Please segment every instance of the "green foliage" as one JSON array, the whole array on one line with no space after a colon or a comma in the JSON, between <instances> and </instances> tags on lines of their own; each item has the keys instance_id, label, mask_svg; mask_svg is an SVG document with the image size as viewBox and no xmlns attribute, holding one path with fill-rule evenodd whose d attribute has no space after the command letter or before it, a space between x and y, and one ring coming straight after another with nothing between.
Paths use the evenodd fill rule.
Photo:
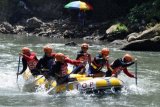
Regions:
<instances>
[{"instance_id":1,"label":"green foliage","mask_svg":"<svg viewBox=\"0 0 160 107\"><path fill-rule=\"evenodd\" d=\"M123 24L121 23L116 24L117 28L112 32L128 32L128 28Z\"/></svg>"},{"instance_id":2,"label":"green foliage","mask_svg":"<svg viewBox=\"0 0 160 107\"><path fill-rule=\"evenodd\" d=\"M129 15L128 13L128 18L131 24L132 23L139 23L143 20L147 21L145 22L150 22L151 20L157 18L155 19L160 19L160 0L153 0L155 1L150 1L146 3L141 4L140 6L136 5L135 7L131 9Z\"/></svg>"}]
</instances>

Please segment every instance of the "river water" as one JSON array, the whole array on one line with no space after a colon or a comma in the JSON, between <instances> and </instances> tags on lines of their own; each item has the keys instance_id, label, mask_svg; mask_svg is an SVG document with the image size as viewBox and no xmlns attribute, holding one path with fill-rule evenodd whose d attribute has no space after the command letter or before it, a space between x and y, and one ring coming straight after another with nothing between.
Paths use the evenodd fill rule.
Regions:
<instances>
[{"instance_id":1,"label":"river water","mask_svg":"<svg viewBox=\"0 0 160 107\"><path fill-rule=\"evenodd\" d=\"M93 56L101 49L106 46L110 48L110 62L117 58L119 58L126 52L130 53L135 56L138 60L138 86L135 85L135 79L130 78L125 75L122 72L119 77L121 79L125 82L125 87L120 95L113 95L97 96L92 94L90 95L81 94L75 90L70 92L66 92L62 94L54 95L48 95L42 92L29 92L19 91L16 80L16 76L18 61L18 53L22 47L27 46L37 53L38 59L43 55L42 48L45 44L50 43L53 47L56 52L60 52L64 53L70 57L74 59L76 56L76 52L80 49L79 46L75 47L64 46L64 44L71 40L63 40L50 38L40 37L28 37L20 35L4 35L0 34L0 92L0 107L65 107L91 107L89 106L96 107L109 107L107 106L116 107L144 107L142 106L151 107L159 107L160 103L159 99L160 99L160 52L145 52L123 51L119 50L111 46L108 46L107 42L94 42L86 41L91 45L89 51ZM21 86L23 85L23 80L21 76L19 76L18 84ZM134 64L128 69L134 73L135 69ZM82 40L73 40L80 45L83 41Z\"/></svg>"}]
</instances>

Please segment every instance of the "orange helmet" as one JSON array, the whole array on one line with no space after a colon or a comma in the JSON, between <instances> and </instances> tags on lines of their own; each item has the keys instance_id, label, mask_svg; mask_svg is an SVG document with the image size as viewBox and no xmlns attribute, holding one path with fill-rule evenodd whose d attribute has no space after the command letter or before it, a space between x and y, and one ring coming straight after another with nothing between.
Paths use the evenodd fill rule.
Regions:
<instances>
[{"instance_id":1,"label":"orange helmet","mask_svg":"<svg viewBox=\"0 0 160 107\"><path fill-rule=\"evenodd\" d=\"M52 48L48 46L44 46L43 49L44 52L47 53L52 53Z\"/></svg>"},{"instance_id":2,"label":"orange helmet","mask_svg":"<svg viewBox=\"0 0 160 107\"><path fill-rule=\"evenodd\" d=\"M104 48L101 50L101 54L104 55L108 56L109 52L109 49L108 48Z\"/></svg>"},{"instance_id":3,"label":"orange helmet","mask_svg":"<svg viewBox=\"0 0 160 107\"><path fill-rule=\"evenodd\" d=\"M62 53L57 53L55 56L56 61L63 61L65 57L66 56Z\"/></svg>"},{"instance_id":4,"label":"orange helmet","mask_svg":"<svg viewBox=\"0 0 160 107\"><path fill-rule=\"evenodd\" d=\"M30 53L30 49L27 47L23 47L22 49L22 53L25 54L26 54Z\"/></svg>"},{"instance_id":5,"label":"orange helmet","mask_svg":"<svg viewBox=\"0 0 160 107\"><path fill-rule=\"evenodd\" d=\"M133 61L133 57L129 54L125 54L123 57L123 61L126 62L132 62Z\"/></svg>"},{"instance_id":6,"label":"orange helmet","mask_svg":"<svg viewBox=\"0 0 160 107\"><path fill-rule=\"evenodd\" d=\"M88 50L89 45L87 43L83 43L82 45L81 43L81 48L87 48Z\"/></svg>"}]
</instances>

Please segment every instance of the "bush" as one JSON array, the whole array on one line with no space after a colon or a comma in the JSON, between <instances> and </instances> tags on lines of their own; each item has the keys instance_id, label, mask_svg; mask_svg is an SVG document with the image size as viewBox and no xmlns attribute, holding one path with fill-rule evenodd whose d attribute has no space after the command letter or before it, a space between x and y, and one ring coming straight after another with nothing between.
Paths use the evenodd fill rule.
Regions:
<instances>
[{"instance_id":1,"label":"bush","mask_svg":"<svg viewBox=\"0 0 160 107\"><path fill-rule=\"evenodd\" d=\"M116 30L112 32L128 32L128 28L123 24L122 23L118 23L117 25L117 29L114 29Z\"/></svg>"},{"instance_id":2,"label":"bush","mask_svg":"<svg viewBox=\"0 0 160 107\"><path fill-rule=\"evenodd\" d=\"M141 23L142 20L146 21L144 22L149 22L153 19L157 20L158 22L160 19L160 0L153 0L155 1L150 1L146 3L141 4L140 6L136 5L135 7L130 10L130 12L127 17L128 17L130 23Z\"/></svg>"}]
</instances>

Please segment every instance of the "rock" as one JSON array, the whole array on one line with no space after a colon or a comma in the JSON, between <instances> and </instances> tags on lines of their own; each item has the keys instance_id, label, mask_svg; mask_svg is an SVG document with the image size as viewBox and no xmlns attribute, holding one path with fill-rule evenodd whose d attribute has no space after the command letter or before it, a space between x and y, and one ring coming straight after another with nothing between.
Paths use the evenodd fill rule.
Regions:
<instances>
[{"instance_id":1,"label":"rock","mask_svg":"<svg viewBox=\"0 0 160 107\"><path fill-rule=\"evenodd\" d=\"M158 24L153 27L149 29L144 31L136 37L135 36L133 40L133 37L131 40L131 37L129 41L139 40L146 39L150 39L155 37L156 36L160 35L160 24Z\"/></svg>"},{"instance_id":2,"label":"rock","mask_svg":"<svg viewBox=\"0 0 160 107\"><path fill-rule=\"evenodd\" d=\"M117 32L125 32L123 31L128 32L128 30L126 26L123 24L119 23L114 25L113 25L109 28L106 30L106 34L111 34Z\"/></svg>"},{"instance_id":3,"label":"rock","mask_svg":"<svg viewBox=\"0 0 160 107\"><path fill-rule=\"evenodd\" d=\"M0 31L3 33L7 33L5 34L10 33L14 33L13 29L14 31L14 28L11 24L7 22L3 22L0 26L1 31L0 29Z\"/></svg>"},{"instance_id":4,"label":"rock","mask_svg":"<svg viewBox=\"0 0 160 107\"><path fill-rule=\"evenodd\" d=\"M77 44L73 41L67 43L64 45L69 46L77 46Z\"/></svg>"},{"instance_id":5,"label":"rock","mask_svg":"<svg viewBox=\"0 0 160 107\"><path fill-rule=\"evenodd\" d=\"M105 35L101 35L103 36L98 36L94 37L94 40L105 40L106 36L105 38Z\"/></svg>"},{"instance_id":6,"label":"rock","mask_svg":"<svg viewBox=\"0 0 160 107\"><path fill-rule=\"evenodd\" d=\"M120 39L120 40L125 39L128 33L126 32L116 32L111 34L105 35L107 36L106 39L111 42L115 40Z\"/></svg>"},{"instance_id":7,"label":"rock","mask_svg":"<svg viewBox=\"0 0 160 107\"><path fill-rule=\"evenodd\" d=\"M138 38L139 33L132 33L127 36L127 40L128 42L132 41L136 39L137 36Z\"/></svg>"},{"instance_id":8,"label":"rock","mask_svg":"<svg viewBox=\"0 0 160 107\"><path fill-rule=\"evenodd\" d=\"M117 25L112 25L111 27L106 30L106 34L110 34L116 31L117 29Z\"/></svg>"},{"instance_id":9,"label":"rock","mask_svg":"<svg viewBox=\"0 0 160 107\"><path fill-rule=\"evenodd\" d=\"M69 38L74 37L74 33L72 31L68 30L66 30L63 34L64 39L65 38Z\"/></svg>"},{"instance_id":10,"label":"rock","mask_svg":"<svg viewBox=\"0 0 160 107\"><path fill-rule=\"evenodd\" d=\"M3 22L2 24L6 30L11 31L13 31L14 28L13 27L10 23L6 22Z\"/></svg>"},{"instance_id":11,"label":"rock","mask_svg":"<svg viewBox=\"0 0 160 107\"><path fill-rule=\"evenodd\" d=\"M106 30L107 40L112 42L113 41L119 39L123 39L127 36L128 32L128 30L126 26L123 24L120 23L113 25L109 28Z\"/></svg>"},{"instance_id":12,"label":"rock","mask_svg":"<svg viewBox=\"0 0 160 107\"><path fill-rule=\"evenodd\" d=\"M85 40L93 40L95 38L92 36L87 36L82 38Z\"/></svg>"},{"instance_id":13,"label":"rock","mask_svg":"<svg viewBox=\"0 0 160 107\"><path fill-rule=\"evenodd\" d=\"M35 17L29 19L28 18L26 22L26 26L29 30L30 29L34 30L36 28L40 28L43 23L41 20Z\"/></svg>"},{"instance_id":14,"label":"rock","mask_svg":"<svg viewBox=\"0 0 160 107\"><path fill-rule=\"evenodd\" d=\"M114 40L114 41L109 44L109 45L114 46L119 46L122 45L120 46L127 44L128 43L127 40Z\"/></svg>"},{"instance_id":15,"label":"rock","mask_svg":"<svg viewBox=\"0 0 160 107\"><path fill-rule=\"evenodd\" d=\"M133 41L126 45L121 48L122 50L126 50L139 51L160 51L160 36L156 36L156 37L150 39L146 39Z\"/></svg>"},{"instance_id":16,"label":"rock","mask_svg":"<svg viewBox=\"0 0 160 107\"><path fill-rule=\"evenodd\" d=\"M14 31L14 32L19 33L24 31L25 27L20 25L16 25Z\"/></svg>"}]
</instances>

